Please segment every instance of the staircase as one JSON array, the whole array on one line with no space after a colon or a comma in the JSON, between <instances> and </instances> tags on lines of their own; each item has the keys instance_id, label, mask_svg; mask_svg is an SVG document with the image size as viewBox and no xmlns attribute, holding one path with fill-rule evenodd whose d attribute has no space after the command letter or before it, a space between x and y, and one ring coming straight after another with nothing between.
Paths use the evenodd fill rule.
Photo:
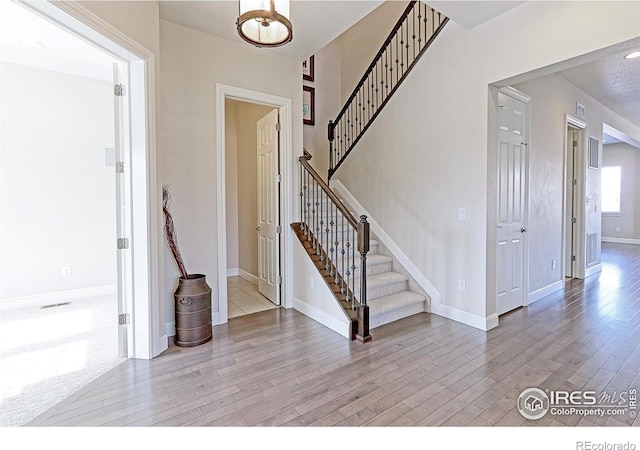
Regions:
<instances>
[{"instance_id":1,"label":"staircase","mask_svg":"<svg viewBox=\"0 0 640 450\"><path fill-rule=\"evenodd\" d=\"M425 311L426 297L409 290L409 277L393 270L393 258L380 254L378 241L370 238L369 224L366 216L356 217L309 164L310 156L306 151L300 159L300 222L292 224L292 228L329 287L351 321L351 337L365 343L371 340L370 329ZM337 117L328 124L329 164L328 181L333 176L427 49L448 22L448 18L419 1L410 2Z\"/></svg>"},{"instance_id":2,"label":"staircase","mask_svg":"<svg viewBox=\"0 0 640 450\"><path fill-rule=\"evenodd\" d=\"M367 256L367 299L369 307L370 321L370 329L416 314L424 312L426 299L423 295L410 291L408 283L409 279L407 275L393 271L393 259L388 256L377 254L379 244L377 240L370 239L370 250ZM360 292L357 288L354 295L359 296Z\"/></svg>"}]
</instances>

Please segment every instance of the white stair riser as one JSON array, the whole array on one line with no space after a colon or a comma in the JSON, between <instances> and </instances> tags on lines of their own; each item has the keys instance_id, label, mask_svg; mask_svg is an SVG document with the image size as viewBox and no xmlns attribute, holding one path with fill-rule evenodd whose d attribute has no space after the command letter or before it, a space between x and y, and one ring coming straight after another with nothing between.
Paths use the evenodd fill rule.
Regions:
<instances>
[{"instance_id":1,"label":"white stair riser","mask_svg":"<svg viewBox=\"0 0 640 450\"><path fill-rule=\"evenodd\" d=\"M401 292L408 289L408 284L406 280L394 282L379 286L367 286L367 299L370 300L381 297ZM355 291L356 298L359 298L360 288L358 283L356 283L356 293Z\"/></svg>"},{"instance_id":2,"label":"white stair riser","mask_svg":"<svg viewBox=\"0 0 640 450\"><path fill-rule=\"evenodd\" d=\"M391 271L393 267L392 261L386 261L372 264L368 259L367 261L367 275L371 275L378 274ZM358 260L356 265L355 276L359 278L361 273L360 266L360 261Z\"/></svg>"},{"instance_id":3,"label":"white stair riser","mask_svg":"<svg viewBox=\"0 0 640 450\"><path fill-rule=\"evenodd\" d=\"M425 302L421 302L413 305L409 305L380 314L376 314L370 311L370 329L372 329L397 320L416 314L421 313L425 311Z\"/></svg>"}]
</instances>

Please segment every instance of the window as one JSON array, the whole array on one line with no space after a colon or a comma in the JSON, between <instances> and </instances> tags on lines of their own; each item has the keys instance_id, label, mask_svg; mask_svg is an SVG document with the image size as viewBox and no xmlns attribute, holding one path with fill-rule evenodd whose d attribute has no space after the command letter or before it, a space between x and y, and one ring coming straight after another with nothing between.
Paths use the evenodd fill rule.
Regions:
<instances>
[{"instance_id":1,"label":"window","mask_svg":"<svg viewBox=\"0 0 640 450\"><path fill-rule=\"evenodd\" d=\"M602 168L602 213L620 213L620 203L621 181L621 166L613 166L611 167L606 167Z\"/></svg>"}]
</instances>

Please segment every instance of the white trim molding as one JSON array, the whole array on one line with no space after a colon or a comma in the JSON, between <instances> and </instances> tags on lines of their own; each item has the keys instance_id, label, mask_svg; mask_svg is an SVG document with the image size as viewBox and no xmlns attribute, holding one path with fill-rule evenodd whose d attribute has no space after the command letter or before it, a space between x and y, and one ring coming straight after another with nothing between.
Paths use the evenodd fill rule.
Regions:
<instances>
[{"instance_id":1,"label":"white trim molding","mask_svg":"<svg viewBox=\"0 0 640 450\"><path fill-rule=\"evenodd\" d=\"M117 285L107 285L101 286L62 291L24 296L0 299L0 310L12 309L14 307L37 306L44 302L48 304L71 300L81 299L89 297L106 296L117 296Z\"/></svg>"},{"instance_id":2,"label":"white trim molding","mask_svg":"<svg viewBox=\"0 0 640 450\"><path fill-rule=\"evenodd\" d=\"M280 169L282 190L281 191L281 223L282 227L293 222L293 207L295 196L293 189L293 177L295 173L293 166L293 147L292 102L290 98L281 97L269 94L217 83L216 88L216 145L217 181L217 232L218 253L217 257L218 271L218 294L219 312L212 312L213 325L222 324L228 322L227 259L226 230L226 207L225 124L225 99L231 99L260 104L278 109L281 127L280 134ZM293 288L292 239L290 233L282 233L281 254L282 278L282 306L290 309L293 305Z\"/></svg>"},{"instance_id":3,"label":"white trim molding","mask_svg":"<svg viewBox=\"0 0 640 450\"><path fill-rule=\"evenodd\" d=\"M530 305L543 298L554 293L564 289L565 284L563 280L558 281L550 284L533 292L529 293L528 297L528 301L527 305Z\"/></svg>"},{"instance_id":4,"label":"white trim molding","mask_svg":"<svg viewBox=\"0 0 640 450\"><path fill-rule=\"evenodd\" d=\"M351 324L343 322L328 314L299 299L294 297L293 300L293 308L303 314L310 318L334 331L347 339L351 339L350 330Z\"/></svg>"},{"instance_id":5,"label":"white trim molding","mask_svg":"<svg viewBox=\"0 0 640 450\"><path fill-rule=\"evenodd\" d=\"M586 278L597 273L600 273L602 270L602 265L603 264L599 263L585 269L585 278Z\"/></svg>"},{"instance_id":6,"label":"white trim molding","mask_svg":"<svg viewBox=\"0 0 640 450\"><path fill-rule=\"evenodd\" d=\"M640 245L640 239L628 238L605 237L604 237L602 237L600 242L611 243L629 244L636 245Z\"/></svg>"},{"instance_id":7,"label":"white trim molding","mask_svg":"<svg viewBox=\"0 0 640 450\"><path fill-rule=\"evenodd\" d=\"M161 286L162 272L161 263L163 252L162 237L158 231L160 222L156 174L155 73L155 54L150 51L75 1L61 1L55 2L24 0L21 3L61 27L90 42L120 60L128 63L130 76L131 122L132 159L136 161L132 166L131 220L132 224L131 249L133 262L132 295L127 309L131 312L132 320L129 351L129 358L151 359L168 348L167 338L161 331L160 311L161 305L159 299L164 298Z\"/></svg>"},{"instance_id":8,"label":"white trim molding","mask_svg":"<svg viewBox=\"0 0 640 450\"><path fill-rule=\"evenodd\" d=\"M258 285L259 281L258 277L240 268L227 268L227 277L239 277L243 279L256 285Z\"/></svg>"},{"instance_id":9,"label":"white trim molding","mask_svg":"<svg viewBox=\"0 0 640 450\"><path fill-rule=\"evenodd\" d=\"M370 224L371 231L376 237L394 256L409 274L430 297L430 312L465 324L482 330L487 331L498 325L498 315L494 315L486 317L451 307L442 303L442 295L392 239L372 217L344 185L340 180L335 179L331 181L333 190L345 199L348 204L361 213L367 215L367 219Z\"/></svg>"}]
</instances>

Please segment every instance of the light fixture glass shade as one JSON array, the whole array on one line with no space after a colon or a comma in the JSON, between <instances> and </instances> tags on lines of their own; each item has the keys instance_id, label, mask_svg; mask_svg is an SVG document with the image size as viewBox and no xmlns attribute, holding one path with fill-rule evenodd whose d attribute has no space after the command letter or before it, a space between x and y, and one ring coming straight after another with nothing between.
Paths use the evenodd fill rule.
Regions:
<instances>
[{"instance_id":1,"label":"light fixture glass shade","mask_svg":"<svg viewBox=\"0 0 640 450\"><path fill-rule=\"evenodd\" d=\"M237 23L238 32L242 39L250 43L259 47L276 47L285 44L292 40L292 26L289 19L290 15L290 11L289 0L240 0L240 14Z\"/></svg>"}]
</instances>

